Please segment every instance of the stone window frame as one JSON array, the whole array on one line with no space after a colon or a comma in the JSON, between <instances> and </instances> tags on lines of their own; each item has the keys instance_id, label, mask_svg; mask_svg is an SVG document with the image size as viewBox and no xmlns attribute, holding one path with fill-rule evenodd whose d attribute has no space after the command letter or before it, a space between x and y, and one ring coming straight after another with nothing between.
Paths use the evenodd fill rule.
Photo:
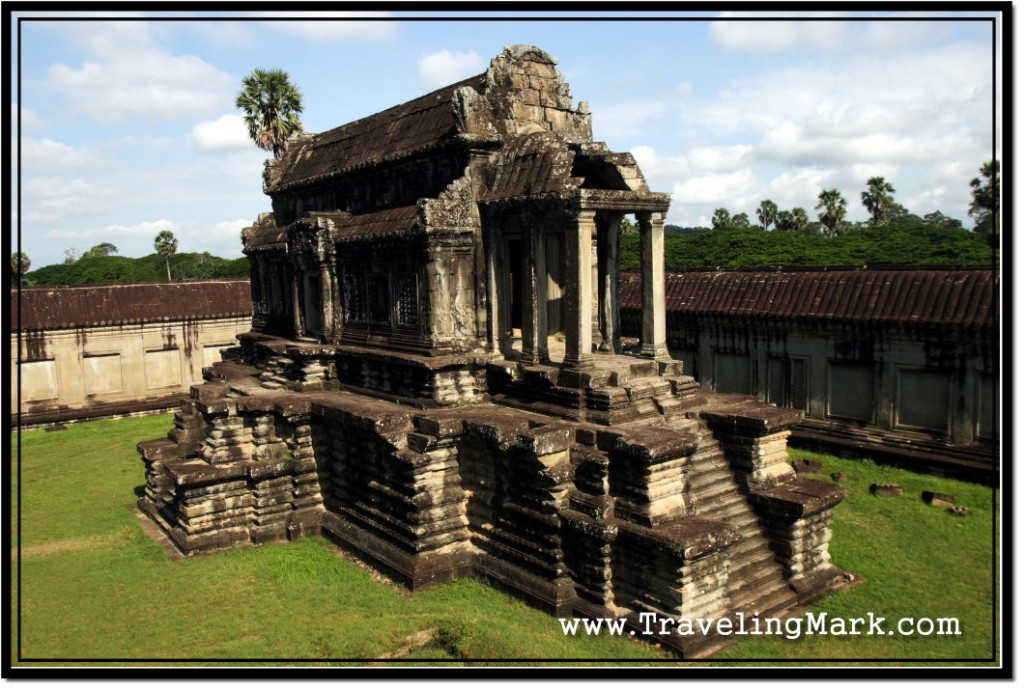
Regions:
<instances>
[{"instance_id":1,"label":"stone window frame","mask_svg":"<svg viewBox=\"0 0 1024 691\"><path fill-rule=\"evenodd\" d=\"M14 384L21 384L19 388L19 396L23 403L31 403L55 401L59 401L61 397L62 385L58 357L38 357L22 359L17 362L21 381ZM25 388L23 383L25 378L24 365L42 363L45 362L53 362L54 375L56 386L56 394L49 398L36 398L30 399L24 396Z\"/></svg>"},{"instance_id":2,"label":"stone window frame","mask_svg":"<svg viewBox=\"0 0 1024 691\"><path fill-rule=\"evenodd\" d=\"M923 432L933 434L940 434L946 437L952 437L954 398L954 382L952 374L947 370L907 363L894 363L894 374L893 409L892 423L894 429ZM903 388L902 383L903 372L929 372L945 376L947 387L947 398L945 406L946 418L944 429L937 429L917 424L908 423L901 420L901 409Z\"/></svg>"},{"instance_id":3,"label":"stone window frame","mask_svg":"<svg viewBox=\"0 0 1024 691\"><path fill-rule=\"evenodd\" d=\"M826 394L824 415L828 419L852 422L874 426L878 426L879 377L878 363L872 361L868 362L856 360L829 358L826 361L825 396ZM858 365L871 368L871 384L872 400L870 406L870 414L868 418L859 418L833 412L832 379L832 369L833 365Z\"/></svg>"},{"instance_id":4,"label":"stone window frame","mask_svg":"<svg viewBox=\"0 0 1024 691\"><path fill-rule=\"evenodd\" d=\"M83 388L87 397L96 398L100 398L107 396L122 394L126 391L125 385L124 358L124 351L109 349L107 350L82 352L82 364L83 368L82 373L83 381L82 379ZM121 389L98 392L89 392L86 385L84 365L87 358L107 357L116 356L120 359L118 363L121 377Z\"/></svg>"},{"instance_id":5,"label":"stone window frame","mask_svg":"<svg viewBox=\"0 0 1024 691\"><path fill-rule=\"evenodd\" d=\"M784 389L783 402L774 402L777 406L802 410L806 415L810 415L811 399L811 387L809 382L811 369L811 356L802 354L795 354L784 352L767 352L765 356L764 369L764 400L768 403L770 380L770 364L773 359L779 360L783 363ZM801 408L795 405L794 391L796 387L793 363L798 361L804 364L804 382L803 392L804 404Z\"/></svg>"}]
</instances>

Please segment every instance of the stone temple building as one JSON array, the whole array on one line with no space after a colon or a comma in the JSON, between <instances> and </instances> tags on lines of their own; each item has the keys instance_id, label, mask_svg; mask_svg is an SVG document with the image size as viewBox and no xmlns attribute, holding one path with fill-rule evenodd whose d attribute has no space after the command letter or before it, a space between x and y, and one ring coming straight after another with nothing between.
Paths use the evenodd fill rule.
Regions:
<instances>
[{"instance_id":1,"label":"stone temple building","mask_svg":"<svg viewBox=\"0 0 1024 691\"><path fill-rule=\"evenodd\" d=\"M273 206L242 234L252 264L253 330L240 336L242 358L211 367L165 439L140 443L148 483L139 505L186 555L321 533L413 589L475 574L557 615L695 617L779 616L826 593L841 573L829 560L831 510L845 495L841 487L796 476L787 458L787 436L802 413L744 397L703 392L666 349L662 224L671 199L649 189L633 157L593 141L587 105L574 105L554 59L535 47L512 46L496 57L485 73L336 129L293 139L280 161L267 163L263 184ZM619 221L627 214L638 221L643 248L641 337L623 339L618 318ZM724 643L720 638L667 635L664 641L688 656L707 654Z\"/></svg>"}]
</instances>

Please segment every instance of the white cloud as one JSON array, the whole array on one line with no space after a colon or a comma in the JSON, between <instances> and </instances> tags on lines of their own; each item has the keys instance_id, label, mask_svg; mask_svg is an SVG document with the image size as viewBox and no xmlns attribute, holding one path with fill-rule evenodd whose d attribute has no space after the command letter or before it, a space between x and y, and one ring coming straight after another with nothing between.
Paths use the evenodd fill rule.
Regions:
<instances>
[{"instance_id":1,"label":"white cloud","mask_svg":"<svg viewBox=\"0 0 1024 691\"><path fill-rule=\"evenodd\" d=\"M56 178L30 178L22 184L24 219L31 222L48 222L70 215L79 215L104 211L109 208L109 202L105 199L111 193L81 179L67 180Z\"/></svg>"},{"instance_id":2,"label":"white cloud","mask_svg":"<svg viewBox=\"0 0 1024 691\"><path fill-rule=\"evenodd\" d=\"M711 23L710 30L711 39L716 46L729 52L764 53L775 53L797 50L833 50L842 45L847 24L841 21L796 21L774 20L746 21L740 20L719 20ZM722 16L734 16L725 12Z\"/></svg>"},{"instance_id":3,"label":"white cloud","mask_svg":"<svg viewBox=\"0 0 1024 691\"><path fill-rule=\"evenodd\" d=\"M737 213L748 204L749 199L756 195L751 194L751 183L755 180L753 172L750 167L726 173L712 173L705 175L692 177L684 182L675 184L673 191L675 203L681 205L697 205L726 206Z\"/></svg>"},{"instance_id":4,"label":"white cloud","mask_svg":"<svg viewBox=\"0 0 1024 691\"><path fill-rule=\"evenodd\" d=\"M238 114L226 114L215 120L201 122L194 126L189 137L190 144L198 150L208 152L236 151L254 146L250 138L242 115Z\"/></svg>"},{"instance_id":5,"label":"white cloud","mask_svg":"<svg viewBox=\"0 0 1024 691\"><path fill-rule=\"evenodd\" d=\"M387 20L392 14L385 12L296 12L282 11L280 12L252 12L249 16L286 18L292 21L268 21L265 25L287 34L318 43L349 41L361 41L390 40L397 35L397 22Z\"/></svg>"},{"instance_id":6,"label":"white cloud","mask_svg":"<svg viewBox=\"0 0 1024 691\"><path fill-rule=\"evenodd\" d=\"M77 67L56 63L48 68L48 81L51 88L64 97L70 112L87 116L105 125L136 119L169 119L200 116L228 108L232 103L236 79L195 55L173 55L153 44L151 26L144 22L118 22L100 23L86 22L75 26L74 41L90 52L90 58Z\"/></svg>"},{"instance_id":7,"label":"white cloud","mask_svg":"<svg viewBox=\"0 0 1024 691\"><path fill-rule=\"evenodd\" d=\"M439 88L459 81L484 71L487 65L486 61L474 51L464 52L454 52L444 49L425 56L419 60L419 75L421 84L428 89Z\"/></svg>"},{"instance_id":8,"label":"white cloud","mask_svg":"<svg viewBox=\"0 0 1024 691\"><path fill-rule=\"evenodd\" d=\"M100 228L81 230L52 230L46 233L46 237L56 239L101 239L106 240L112 237L145 238L154 238L162 230L170 230L175 233L178 229L178 224L171 220L161 219L153 222L142 222L129 226L125 226L118 224L113 224Z\"/></svg>"},{"instance_id":9,"label":"white cloud","mask_svg":"<svg viewBox=\"0 0 1024 691\"><path fill-rule=\"evenodd\" d=\"M60 169L82 167L97 162L97 156L87 149L77 148L45 138L41 139L29 138L22 138L21 147L21 159L23 170L39 170Z\"/></svg>"},{"instance_id":10,"label":"white cloud","mask_svg":"<svg viewBox=\"0 0 1024 691\"><path fill-rule=\"evenodd\" d=\"M27 134L44 130L47 124L47 121L31 109L24 107L19 108L18 103L12 103L11 108L11 121L12 131L17 131L19 114L20 116L21 134Z\"/></svg>"}]
</instances>

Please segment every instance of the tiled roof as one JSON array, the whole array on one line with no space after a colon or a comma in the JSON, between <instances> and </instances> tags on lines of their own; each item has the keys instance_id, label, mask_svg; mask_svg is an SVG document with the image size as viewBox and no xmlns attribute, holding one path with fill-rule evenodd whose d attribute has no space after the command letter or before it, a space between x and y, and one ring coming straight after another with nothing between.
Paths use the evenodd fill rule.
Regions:
<instances>
[{"instance_id":1,"label":"tiled roof","mask_svg":"<svg viewBox=\"0 0 1024 691\"><path fill-rule=\"evenodd\" d=\"M503 199L563 191L568 187L579 187L583 178L573 180L570 176L574 156L562 139L549 133L536 133L509 138L498 162L495 166L495 177L485 199Z\"/></svg>"},{"instance_id":2,"label":"tiled roof","mask_svg":"<svg viewBox=\"0 0 1024 691\"><path fill-rule=\"evenodd\" d=\"M252 313L249 279L232 279L182 282L21 288L20 295L21 329L26 330L56 329L244 316ZM12 331L18 328L19 291L14 289L10 290Z\"/></svg>"},{"instance_id":3,"label":"tiled roof","mask_svg":"<svg viewBox=\"0 0 1024 691\"><path fill-rule=\"evenodd\" d=\"M702 270L666 272L666 310L669 315L708 315L922 325L991 328L998 320L996 300L998 273L988 269L869 269L827 270ZM639 272L623 272L620 287L620 301L623 310L639 310L641 306L641 278Z\"/></svg>"},{"instance_id":4,"label":"tiled roof","mask_svg":"<svg viewBox=\"0 0 1024 691\"><path fill-rule=\"evenodd\" d=\"M340 242L347 242L378 239L388 237L404 237L414 232L419 226L418 206L413 205L357 215L339 212L314 213L313 218L329 221L331 225L331 239Z\"/></svg>"},{"instance_id":5,"label":"tiled roof","mask_svg":"<svg viewBox=\"0 0 1024 691\"><path fill-rule=\"evenodd\" d=\"M328 175L402 156L436 144L455 133L455 119L451 102L453 92L463 86L471 86L480 92L484 87L485 75L481 74L443 88L371 116L310 137L289 146L285 156L278 164L273 190L316 179Z\"/></svg>"}]
</instances>

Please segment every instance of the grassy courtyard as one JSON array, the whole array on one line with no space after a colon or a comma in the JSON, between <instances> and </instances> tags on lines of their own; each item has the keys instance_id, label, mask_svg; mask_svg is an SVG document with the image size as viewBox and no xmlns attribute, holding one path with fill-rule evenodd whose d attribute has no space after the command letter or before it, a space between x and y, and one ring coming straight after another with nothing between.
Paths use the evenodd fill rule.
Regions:
<instances>
[{"instance_id":1,"label":"grassy courtyard","mask_svg":"<svg viewBox=\"0 0 1024 691\"><path fill-rule=\"evenodd\" d=\"M15 664L99 664L105 661L144 663L263 661L269 664L349 664L345 660L421 659L456 665L478 660L614 660L663 665L680 664L656 647L622 636L563 636L557 620L472 580L458 580L412 595L343 558L329 542L319 538L173 561L141 529L134 505L143 482L143 466L134 448L137 441L163 436L171 426L171 416L80 423L62 431L30 430L20 436L21 463L12 463L13 536L12 555L12 659ZM863 617L869 612L895 620L902 617L957 617L961 636L808 636L792 641L778 636L747 638L709 664L743 664L741 660L930 660L969 660L978 665L993 656L993 527L996 494L990 488L832 457L795 452L825 461L823 479L836 470L846 473L849 497L837 510L832 553L834 563L863 577L864 582L817 605L831 617ZM949 493L972 510L967 517L956 517L920 501L921 490ZM898 482L905 489L904 497L878 498L867 492L871 482ZM13 434L11 451L18 452L19 437Z\"/></svg>"}]
</instances>

